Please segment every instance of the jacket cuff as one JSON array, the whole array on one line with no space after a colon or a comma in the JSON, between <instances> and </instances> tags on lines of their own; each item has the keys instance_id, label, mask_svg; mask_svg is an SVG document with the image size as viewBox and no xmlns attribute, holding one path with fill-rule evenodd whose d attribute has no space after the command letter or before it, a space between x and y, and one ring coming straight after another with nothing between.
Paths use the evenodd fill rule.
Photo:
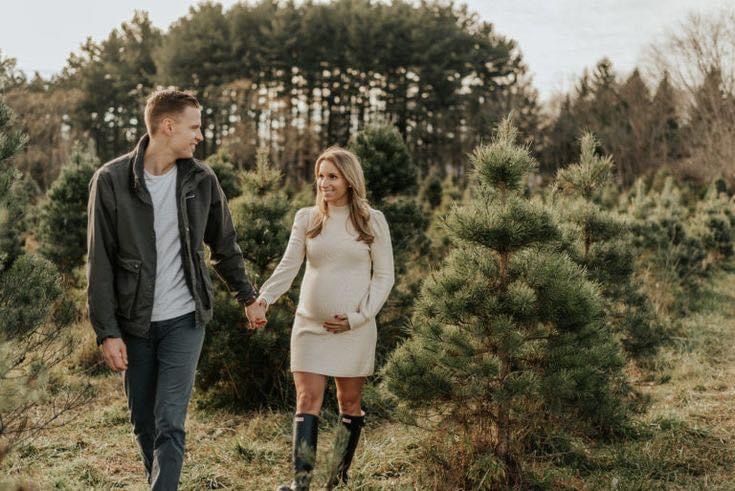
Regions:
<instances>
[{"instance_id":1,"label":"jacket cuff","mask_svg":"<svg viewBox=\"0 0 735 491\"><path fill-rule=\"evenodd\" d=\"M249 306L255 302L258 298L258 294L255 290L251 288L249 292L239 293L236 296L237 301L242 305Z\"/></svg>"},{"instance_id":2,"label":"jacket cuff","mask_svg":"<svg viewBox=\"0 0 735 491\"><path fill-rule=\"evenodd\" d=\"M366 317L363 313L356 312L352 312L347 314L350 330L354 330L358 328L367 323L368 319Z\"/></svg>"},{"instance_id":3,"label":"jacket cuff","mask_svg":"<svg viewBox=\"0 0 735 491\"><path fill-rule=\"evenodd\" d=\"M96 342L97 346L101 345L105 339L110 338L121 338L122 336L120 332L118 331L107 331L103 332L100 332L96 333Z\"/></svg>"}]
</instances>

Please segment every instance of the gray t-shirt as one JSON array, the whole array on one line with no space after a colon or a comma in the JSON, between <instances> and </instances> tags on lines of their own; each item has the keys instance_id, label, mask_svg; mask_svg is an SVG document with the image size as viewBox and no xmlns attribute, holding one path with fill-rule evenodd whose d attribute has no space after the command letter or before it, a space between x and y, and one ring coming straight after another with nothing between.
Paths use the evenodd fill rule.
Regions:
<instances>
[{"instance_id":1,"label":"gray t-shirt","mask_svg":"<svg viewBox=\"0 0 735 491\"><path fill-rule=\"evenodd\" d=\"M154 227L156 239L157 261L154 302L151 321L159 321L174 318L195 311L195 303L184 277L183 266L181 258L181 243L179 235L178 218L176 197L177 164L163 175L156 176L145 171L145 182L152 199L154 211Z\"/></svg>"}]
</instances>

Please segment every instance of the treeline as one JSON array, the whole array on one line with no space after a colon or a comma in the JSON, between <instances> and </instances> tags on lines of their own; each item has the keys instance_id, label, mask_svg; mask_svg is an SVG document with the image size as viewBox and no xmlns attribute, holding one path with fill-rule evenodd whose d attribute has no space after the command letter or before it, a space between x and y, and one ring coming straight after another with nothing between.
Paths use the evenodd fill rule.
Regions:
<instances>
[{"instance_id":1,"label":"treeline","mask_svg":"<svg viewBox=\"0 0 735 491\"><path fill-rule=\"evenodd\" d=\"M101 41L88 40L68 58L64 71L51 79L29 78L15 68L14 59L0 57L0 89L11 108L21 115L30 143L16 159L17 168L31 175L43 192L49 187L68 158L74 141L91 139L102 162L129 150L145 130L141 115L146 96L157 87L173 86L194 91L204 105L205 140L197 152L204 159L222 150L238 169L254 169L258 147L268 148L271 161L291 180L309 180L312 161L321 149L332 144L346 144L354 134L372 123L387 122L397 127L424 177L430 173L463 175L466 155L490 136L490 129L510 112L546 176L573 161L580 133L589 129L599 136L605 152L615 157L619 184L630 185L638 175L648 175L662 166L675 165L686 175L705 182L720 175L731 181L735 176L731 148L735 148L735 97L727 52L713 36L735 22L732 16L687 21L686 27L699 27L700 31L683 30L651 49L663 51L629 76L621 77L606 58L581 76L572 92L556 96L544 112L515 41L496 32L492 25L455 2L340 0L326 3L263 0L238 4L226 9L215 3L198 4L164 31L153 26L146 12L139 12Z\"/></svg>"},{"instance_id":2,"label":"treeline","mask_svg":"<svg viewBox=\"0 0 735 491\"><path fill-rule=\"evenodd\" d=\"M536 126L536 96L525 75L526 67L514 41L496 33L491 25L454 3L394 1L389 4L367 0L342 0L326 3L265 0L237 4L226 10L220 4L204 3L193 8L164 32L153 26L146 12L139 12L99 43L90 39L70 56L62 74L49 81L15 79L6 89L9 104L20 114L45 113L43 127L28 129L33 144L70 134L78 138L91 137L103 162L128 150L144 130L141 114L145 98L156 86L175 86L194 91L204 105L203 118L206 139L197 152L202 158L225 146L239 167L254 168L256 149L265 145L277 166L296 179L309 178L311 163L321 148L333 144L346 144L352 134L374 121L391 121L399 130L421 166L461 166L462 157L486 135L500 116L514 109L530 133ZM26 165L45 190L59 168L30 154Z\"/></svg>"}]
</instances>

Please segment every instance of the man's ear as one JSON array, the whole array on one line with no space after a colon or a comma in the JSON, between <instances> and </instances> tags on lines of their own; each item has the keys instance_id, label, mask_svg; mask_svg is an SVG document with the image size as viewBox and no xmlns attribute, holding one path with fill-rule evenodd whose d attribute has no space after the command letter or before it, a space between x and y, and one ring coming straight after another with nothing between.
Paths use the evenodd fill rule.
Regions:
<instances>
[{"instance_id":1,"label":"man's ear","mask_svg":"<svg viewBox=\"0 0 735 491\"><path fill-rule=\"evenodd\" d=\"M159 131L160 131L167 136L171 136L173 133L173 129L175 122L173 118L169 117L164 117L161 121L159 127Z\"/></svg>"}]
</instances>

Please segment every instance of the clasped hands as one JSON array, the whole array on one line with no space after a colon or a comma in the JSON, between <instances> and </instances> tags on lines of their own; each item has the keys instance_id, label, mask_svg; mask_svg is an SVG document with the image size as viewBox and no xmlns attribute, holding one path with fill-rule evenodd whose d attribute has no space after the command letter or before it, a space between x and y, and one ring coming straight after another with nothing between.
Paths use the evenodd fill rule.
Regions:
<instances>
[{"instance_id":1,"label":"clasped hands","mask_svg":"<svg viewBox=\"0 0 735 491\"><path fill-rule=\"evenodd\" d=\"M258 298L256 301L245 307L245 314L248 320L248 329L254 330L255 329L259 329L263 327L267 324L266 314L268 306L264 298Z\"/></svg>"},{"instance_id":2,"label":"clasped hands","mask_svg":"<svg viewBox=\"0 0 735 491\"><path fill-rule=\"evenodd\" d=\"M259 329L263 327L267 324L266 314L268 307L268 303L261 297L249 306L245 308L245 313L248 320L248 329ZM346 314L335 314L333 318L324 322L323 325L324 329L335 334L350 330L349 320Z\"/></svg>"}]
</instances>

